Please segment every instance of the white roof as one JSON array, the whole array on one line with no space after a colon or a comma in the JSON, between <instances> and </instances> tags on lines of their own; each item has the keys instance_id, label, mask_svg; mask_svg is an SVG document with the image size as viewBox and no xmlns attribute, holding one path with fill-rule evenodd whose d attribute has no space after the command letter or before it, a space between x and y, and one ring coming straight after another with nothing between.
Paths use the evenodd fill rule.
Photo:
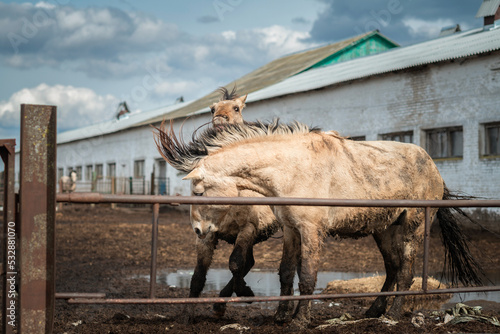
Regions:
<instances>
[{"instance_id":1,"label":"white roof","mask_svg":"<svg viewBox=\"0 0 500 334\"><path fill-rule=\"evenodd\" d=\"M246 103L254 102L281 96L318 89L340 83L413 67L454 59L471 56L500 49L500 29L483 30L483 27L472 30L461 32L405 47L394 48L384 52L306 71L286 79L280 82L249 94ZM193 101L130 115L127 119L113 120L83 128L69 131L58 134L57 140L59 144L119 131L143 124L149 120L161 116L168 120L170 114ZM210 111L208 106L191 114L192 115Z\"/></svg>"},{"instance_id":2,"label":"white roof","mask_svg":"<svg viewBox=\"0 0 500 334\"><path fill-rule=\"evenodd\" d=\"M89 126L60 133L57 136L57 143L59 144L66 143L87 138L97 137L102 135L121 131L135 126L135 125L157 116L166 115L175 110L192 102L192 101L173 105L166 107L164 107L149 111L128 114L124 117L118 120L117 119L113 119Z\"/></svg>"},{"instance_id":3,"label":"white roof","mask_svg":"<svg viewBox=\"0 0 500 334\"><path fill-rule=\"evenodd\" d=\"M476 29L439 38L410 46L395 48L378 54L355 59L329 66L310 70L284 80L276 84L262 89L248 95L247 103L295 93L313 90L339 83L404 69L426 64L466 57L500 49L500 29L483 31L483 27Z\"/></svg>"}]
</instances>

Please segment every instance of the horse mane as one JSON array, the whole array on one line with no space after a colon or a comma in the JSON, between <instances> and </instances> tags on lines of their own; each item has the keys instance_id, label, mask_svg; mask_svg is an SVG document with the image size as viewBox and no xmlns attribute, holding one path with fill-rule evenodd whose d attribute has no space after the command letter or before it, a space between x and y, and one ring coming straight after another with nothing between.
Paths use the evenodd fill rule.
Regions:
<instances>
[{"instance_id":1,"label":"horse mane","mask_svg":"<svg viewBox=\"0 0 500 334\"><path fill-rule=\"evenodd\" d=\"M220 88L216 90L221 93L221 98L220 96L219 103L220 101L229 100L233 100L239 97L239 96L236 92L236 87L235 85L230 93L225 87L218 87Z\"/></svg>"},{"instance_id":2,"label":"horse mane","mask_svg":"<svg viewBox=\"0 0 500 334\"><path fill-rule=\"evenodd\" d=\"M167 128L164 120L161 124L159 128L154 126L154 138L158 151L167 162L178 170L187 173L191 172L197 165L200 160L223 147L239 142L250 139L274 135L287 135L313 133L318 133L322 131L316 127L310 127L302 123L295 122L288 124L280 123L278 118L270 122L247 122L244 124L228 124L221 128L208 128L196 135L190 143L185 143L182 137L182 127L179 131L179 137L175 132L173 128L173 120L170 121L170 126Z\"/></svg>"}]
</instances>

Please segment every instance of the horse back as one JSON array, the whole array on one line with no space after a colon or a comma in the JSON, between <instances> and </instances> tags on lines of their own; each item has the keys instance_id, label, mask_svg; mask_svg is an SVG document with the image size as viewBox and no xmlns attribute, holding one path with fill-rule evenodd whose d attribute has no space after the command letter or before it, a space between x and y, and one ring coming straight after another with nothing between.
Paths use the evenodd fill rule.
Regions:
<instances>
[{"instance_id":1,"label":"horse back","mask_svg":"<svg viewBox=\"0 0 500 334\"><path fill-rule=\"evenodd\" d=\"M444 185L441 175L433 161L424 149L416 145L390 141L373 141L361 142L344 140L340 152L336 155L334 164L337 170L337 177L333 176L346 190L343 197L374 199L419 199L424 200L441 199L443 195Z\"/></svg>"}]
</instances>

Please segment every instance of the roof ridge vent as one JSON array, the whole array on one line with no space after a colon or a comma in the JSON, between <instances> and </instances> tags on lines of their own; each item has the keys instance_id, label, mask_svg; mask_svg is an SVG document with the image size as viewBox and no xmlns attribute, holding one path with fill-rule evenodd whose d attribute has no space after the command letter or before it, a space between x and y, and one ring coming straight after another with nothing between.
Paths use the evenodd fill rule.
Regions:
<instances>
[{"instance_id":1,"label":"roof ridge vent","mask_svg":"<svg viewBox=\"0 0 500 334\"><path fill-rule=\"evenodd\" d=\"M442 28L440 32L439 37L442 37L454 34L454 33L461 32L461 29L459 24L454 24L456 25L447 26Z\"/></svg>"}]
</instances>

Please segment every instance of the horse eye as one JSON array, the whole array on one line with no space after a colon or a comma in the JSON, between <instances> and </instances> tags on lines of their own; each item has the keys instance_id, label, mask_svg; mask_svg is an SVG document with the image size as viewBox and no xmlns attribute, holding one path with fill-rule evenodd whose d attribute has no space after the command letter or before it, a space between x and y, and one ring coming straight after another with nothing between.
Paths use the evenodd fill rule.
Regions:
<instances>
[{"instance_id":1,"label":"horse eye","mask_svg":"<svg viewBox=\"0 0 500 334\"><path fill-rule=\"evenodd\" d=\"M211 113L214 114L215 112L215 108L212 107L211 109Z\"/></svg>"},{"instance_id":2,"label":"horse eye","mask_svg":"<svg viewBox=\"0 0 500 334\"><path fill-rule=\"evenodd\" d=\"M239 107L235 106L237 107L234 107L234 110L237 112L239 112Z\"/></svg>"}]
</instances>

